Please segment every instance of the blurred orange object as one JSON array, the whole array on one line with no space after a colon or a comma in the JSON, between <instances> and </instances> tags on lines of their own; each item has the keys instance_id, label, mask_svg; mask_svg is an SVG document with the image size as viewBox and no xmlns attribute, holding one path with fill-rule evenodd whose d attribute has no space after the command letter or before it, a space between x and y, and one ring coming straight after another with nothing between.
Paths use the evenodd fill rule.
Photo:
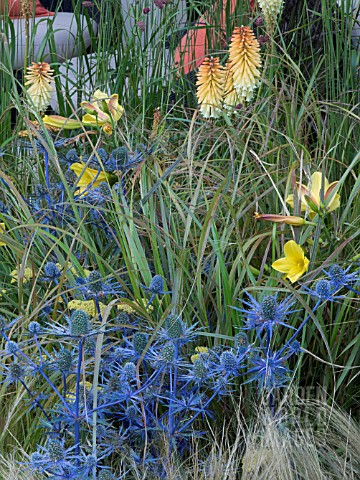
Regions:
<instances>
[{"instance_id":1,"label":"blurred orange object","mask_svg":"<svg viewBox=\"0 0 360 480\"><path fill-rule=\"evenodd\" d=\"M9 17L13 19L18 18L22 18L24 13L22 4L21 0L8 0L8 11ZM40 17L51 16L55 14L47 10L41 5L40 0L36 0L35 5L35 17ZM33 12L33 6L31 1L29 1L29 8L30 12Z\"/></svg>"},{"instance_id":2,"label":"blurred orange object","mask_svg":"<svg viewBox=\"0 0 360 480\"><path fill-rule=\"evenodd\" d=\"M208 54L207 24L209 26L208 15L205 13L188 33L183 36L175 52L174 59L174 64L182 74L186 74L198 67ZM210 34L214 38L215 34L223 38L223 42L225 45L226 17L227 0L224 0L223 5L223 9L220 21L220 30L213 28ZM233 14L237 3L240 0L228 0L230 3L230 14ZM250 11L254 10L255 6L255 0L250 0Z\"/></svg>"}]
</instances>

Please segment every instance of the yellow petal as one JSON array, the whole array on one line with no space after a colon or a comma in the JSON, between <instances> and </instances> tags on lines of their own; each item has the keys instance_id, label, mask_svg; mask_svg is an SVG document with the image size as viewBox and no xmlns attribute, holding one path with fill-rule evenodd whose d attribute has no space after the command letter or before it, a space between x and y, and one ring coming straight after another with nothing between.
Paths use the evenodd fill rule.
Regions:
<instances>
[{"instance_id":1,"label":"yellow petal","mask_svg":"<svg viewBox=\"0 0 360 480\"><path fill-rule=\"evenodd\" d=\"M273 268L277 271L281 272L282 273L288 273L292 266L286 258L282 258L277 260L272 264L272 268Z\"/></svg>"},{"instance_id":2,"label":"yellow petal","mask_svg":"<svg viewBox=\"0 0 360 480\"><path fill-rule=\"evenodd\" d=\"M84 169L84 164L76 162L70 166L70 170L71 170L79 177Z\"/></svg>"},{"instance_id":3,"label":"yellow petal","mask_svg":"<svg viewBox=\"0 0 360 480\"><path fill-rule=\"evenodd\" d=\"M289 204L293 209L294 207L294 196L295 195L291 194L286 198L285 202Z\"/></svg>"},{"instance_id":4,"label":"yellow petal","mask_svg":"<svg viewBox=\"0 0 360 480\"><path fill-rule=\"evenodd\" d=\"M118 96L117 94L113 94L110 99L108 103L108 109L111 115L114 122L116 122L120 119L123 114L123 108L118 102Z\"/></svg>"},{"instance_id":5,"label":"yellow petal","mask_svg":"<svg viewBox=\"0 0 360 480\"><path fill-rule=\"evenodd\" d=\"M95 91L92 97L92 100L95 101L99 101L109 99L109 96L105 93L101 91L99 89Z\"/></svg>"},{"instance_id":6,"label":"yellow petal","mask_svg":"<svg viewBox=\"0 0 360 480\"><path fill-rule=\"evenodd\" d=\"M5 223L0 223L0 234L3 234L5 231ZM0 246L5 246L6 244L6 242L4 242L0 241Z\"/></svg>"},{"instance_id":7,"label":"yellow petal","mask_svg":"<svg viewBox=\"0 0 360 480\"><path fill-rule=\"evenodd\" d=\"M288 260L291 263L296 264L300 262L298 261L303 261L304 257L304 251L295 241L291 240L285 244L284 249L285 256Z\"/></svg>"},{"instance_id":8,"label":"yellow petal","mask_svg":"<svg viewBox=\"0 0 360 480\"><path fill-rule=\"evenodd\" d=\"M292 284L293 283L299 279L308 269L309 263L309 261L305 256L302 265L301 263L296 266L295 266L288 272L286 276L289 280Z\"/></svg>"},{"instance_id":9,"label":"yellow petal","mask_svg":"<svg viewBox=\"0 0 360 480\"><path fill-rule=\"evenodd\" d=\"M306 203L304 195L308 193L308 189L302 185L298 185L299 189L298 194L298 200L300 197L301 203L301 211L306 211L307 207L307 203ZM285 201L293 208L294 208L294 196L293 194L289 194Z\"/></svg>"},{"instance_id":10,"label":"yellow petal","mask_svg":"<svg viewBox=\"0 0 360 480\"><path fill-rule=\"evenodd\" d=\"M101 126L110 121L109 116L105 114L96 116L89 113L87 113L82 117L82 121L84 125L99 126Z\"/></svg>"},{"instance_id":11,"label":"yellow petal","mask_svg":"<svg viewBox=\"0 0 360 480\"><path fill-rule=\"evenodd\" d=\"M330 212L340 207L340 195L338 194L336 194L333 198L330 203L327 207L327 212Z\"/></svg>"},{"instance_id":12,"label":"yellow petal","mask_svg":"<svg viewBox=\"0 0 360 480\"><path fill-rule=\"evenodd\" d=\"M316 199L317 206L318 205L320 205L320 194L322 186L322 182L324 182L323 189L323 196L329 186L329 182L328 181L325 177L323 179L323 176L321 172L316 172L311 175L311 185L309 185L309 189L314 200Z\"/></svg>"},{"instance_id":13,"label":"yellow petal","mask_svg":"<svg viewBox=\"0 0 360 480\"><path fill-rule=\"evenodd\" d=\"M340 207L340 195L338 194L333 195L329 203L328 200L331 197L332 193L336 186L336 185L340 182L336 181L330 184L327 189L325 193L324 199L326 204L327 204L326 209L329 213L330 212Z\"/></svg>"},{"instance_id":14,"label":"yellow petal","mask_svg":"<svg viewBox=\"0 0 360 480\"><path fill-rule=\"evenodd\" d=\"M292 283L296 282L303 274L304 273L303 269L299 269L295 267L289 271L286 276L287 279Z\"/></svg>"}]
</instances>

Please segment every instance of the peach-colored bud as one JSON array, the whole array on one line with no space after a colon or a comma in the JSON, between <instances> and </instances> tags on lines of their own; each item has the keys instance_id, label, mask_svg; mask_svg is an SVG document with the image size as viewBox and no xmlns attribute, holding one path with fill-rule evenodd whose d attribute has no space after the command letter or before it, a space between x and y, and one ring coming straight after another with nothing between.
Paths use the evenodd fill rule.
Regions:
<instances>
[{"instance_id":1,"label":"peach-colored bud","mask_svg":"<svg viewBox=\"0 0 360 480\"><path fill-rule=\"evenodd\" d=\"M290 216L271 214L260 214L256 212L254 214L254 218L258 220L262 220L269 221L276 223L284 223L295 226L301 226L305 224L306 223L305 219L302 218L297 216Z\"/></svg>"}]
</instances>

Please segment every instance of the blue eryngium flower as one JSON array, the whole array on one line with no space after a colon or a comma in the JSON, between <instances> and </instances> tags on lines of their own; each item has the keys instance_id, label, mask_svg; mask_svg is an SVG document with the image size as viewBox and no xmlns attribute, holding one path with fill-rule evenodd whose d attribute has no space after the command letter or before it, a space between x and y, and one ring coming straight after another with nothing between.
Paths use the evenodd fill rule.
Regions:
<instances>
[{"instance_id":1,"label":"blue eryngium flower","mask_svg":"<svg viewBox=\"0 0 360 480\"><path fill-rule=\"evenodd\" d=\"M343 296L336 296L334 295L337 289L329 280L322 279L317 281L313 290L304 286L302 290L306 293L323 301L330 301L332 302L336 300L346 298Z\"/></svg>"},{"instance_id":2,"label":"blue eryngium flower","mask_svg":"<svg viewBox=\"0 0 360 480\"><path fill-rule=\"evenodd\" d=\"M231 306L231 308L244 314L247 318L247 319L244 329L248 330L255 329L259 337L263 330L267 331L272 337L273 328L279 325L292 329L295 328L285 323L286 316L299 310L291 310L291 308L295 302L290 298L292 297L287 298L280 303L277 300L277 294L270 296L265 296L261 302L259 303L250 293L246 292L250 300L249 302L244 300L241 301L250 308L246 309Z\"/></svg>"},{"instance_id":3,"label":"blue eryngium flower","mask_svg":"<svg viewBox=\"0 0 360 480\"><path fill-rule=\"evenodd\" d=\"M68 448L65 447L64 439L49 438L46 447L38 446L38 450L30 456L30 465L33 471L45 472L50 471L54 476L51 478L60 478L71 479L79 478L79 476L75 476L76 469L75 464L76 456L74 453L75 446Z\"/></svg>"},{"instance_id":4,"label":"blue eryngium flower","mask_svg":"<svg viewBox=\"0 0 360 480\"><path fill-rule=\"evenodd\" d=\"M17 384L18 382L22 382L27 372L26 371L25 367L21 364L17 362L13 362L8 365L7 366L3 365L5 380L0 383L11 384Z\"/></svg>"},{"instance_id":5,"label":"blue eryngium flower","mask_svg":"<svg viewBox=\"0 0 360 480\"><path fill-rule=\"evenodd\" d=\"M156 295L161 295L170 294L173 292L169 291L164 291L164 281L163 277L159 275L155 275L150 282L150 283L149 287L142 285L141 286L143 289L151 293L151 296L148 302L148 305L150 305Z\"/></svg>"},{"instance_id":6,"label":"blue eryngium flower","mask_svg":"<svg viewBox=\"0 0 360 480\"><path fill-rule=\"evenodd\" d=\"M109 295L122 296L124 293L119 283L109 280L103 280L102 275L97 271L92 271L86 279L78 278L76 282L76 287L77 291L83 295L85 299L93 299L98 300Z\"/></svg>"},{"instance_id":7,"label":"blue eryngium flower","mask_svg":"<svg viewBox=\"0 0 360 480\"><path fill-rule=\"evenodd\" d=\"M42 281L47 282L56 281L60 276L61 278L61 273L57 265L53 262L47 262L44 267L44 274L42 278L41 279Z\"/></svg>"},{"instance_id":8,"label":"blue eryngium flower","mask_svg":"<svg viewBox=\"0 0 360 480\"><path fill-rule=\"evenodd\" d=\"M166 319L162 327L159 332L159 337L167 341L175 343L179 345L184 344L190 341L194 338L194 331L195 325L188 327L185 322L181 320L179 316L175 314L169 314Z\"/></svg>"},{"instance_id":9,"label":"blue eryngium flower","mask_svg":"<svg viewBox=\"0 0 360 480\"><path fill-rule=\"evenodd\" d=\"M360 280L360 274L359 276L360 270L352 273L348 273L351 267L350 265L347 269L342 269L339 265L335 264L328 269L323 272L329 277L332 287L337 290L343 287L350 289L348 290L353 290L351 286Z\"/></svg>"},{"instance_id":10,"label":"blue eryngium flower","mask_svg":"<svg viewBox=\"0 0 360 480\"><path fill-rule=\"evenodd\" d=\"M283 387L287 384L288 380L289 369L285 365L286 358L280 356L278 352L273 352L263 357L259 355L257 355L249 359L250 367L247 373L249 377L245 384L254 381L258 381L259 390L266 389L270 392L277 388Z\"/></svg>"},{"instance_id":11,"label":"blue eryngium flower","mask_svg":"<svg viewBox=\"0 0 360 480\"><path fill-rule=\"evenodd\" d=\"M143 289L148 291L154 294L162 295L171 293L172 292L164 291L164 280L162 276L160 275L155 275L150 282L150 283L149 287L145 286L146 285L141 285Z\"/></svg>"}]
</instances>

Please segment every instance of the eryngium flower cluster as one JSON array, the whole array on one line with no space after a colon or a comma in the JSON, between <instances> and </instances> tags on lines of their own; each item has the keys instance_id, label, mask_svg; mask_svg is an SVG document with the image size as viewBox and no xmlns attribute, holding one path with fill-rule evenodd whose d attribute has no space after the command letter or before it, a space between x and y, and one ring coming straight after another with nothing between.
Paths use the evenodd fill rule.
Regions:
<instances>
[{"instance_id":1,"label":"eryngium flower cluster","mask_svg":"<svg viewBox=\"0 0 360 480\"><path fill-rule=\"evenodd\" d=\"M86 478L96 472L96 478L115 478L106 465L112 462L106 458L118 454L140 465L146 465L148 478L167 478L163 466L164 438L171 455L175 450L179 456L189 448L191 440L205 417L210 416L214 406L221 397L232 395L237 384L254 382L259 391L266 390L270 398L274 390L288 385L291 375L288 359L302 351L299 335L311 316L307 315L294 326L288 321L293 313L291 323L298 321L301 315L293 307L297 298L293 296L280 300L277 294L270 294L258 299L247 293L241 308L234 308L241 313L242 327L229 344L210 347L203 345L204 337L194 324L190 326L176 311L162 319L156 331L146 329L141 317L131 323L125 318L126 329L121 327L114 318L99 327L95 318L83 311L76 310L44 325L33 320L27 326L25 340L8 338L12 323L0 316L0 333L4 341L1 369L5 385L19 385L26 390L30 407L39 410L46 426L47 438L30 457L31 469L51 478ZM314 311L324 302L340 300L337 289L353 289L359 279L359 273L334 265L324 272L328 278L317 280L312 289L304 287L299 291L317 299ZM99 297L110 296L116 297L119 292L115 285L107 284L100 273L95 270L75 289L97 303ZM166 294L164 279L156 274L144 289L153 295ZM97 417L96 456L90 447L94 439L91 421ZM102 344L98 374L94 374L95 366L95 343L97 350ZM49 263L45 271L48 278L57 278L58 270ZM279 329L283 329L287 340L279 345ZM145 438L149 447L144 455ZM117 337L114 342L114 322Z\"/></svg>"}]
</instances>

